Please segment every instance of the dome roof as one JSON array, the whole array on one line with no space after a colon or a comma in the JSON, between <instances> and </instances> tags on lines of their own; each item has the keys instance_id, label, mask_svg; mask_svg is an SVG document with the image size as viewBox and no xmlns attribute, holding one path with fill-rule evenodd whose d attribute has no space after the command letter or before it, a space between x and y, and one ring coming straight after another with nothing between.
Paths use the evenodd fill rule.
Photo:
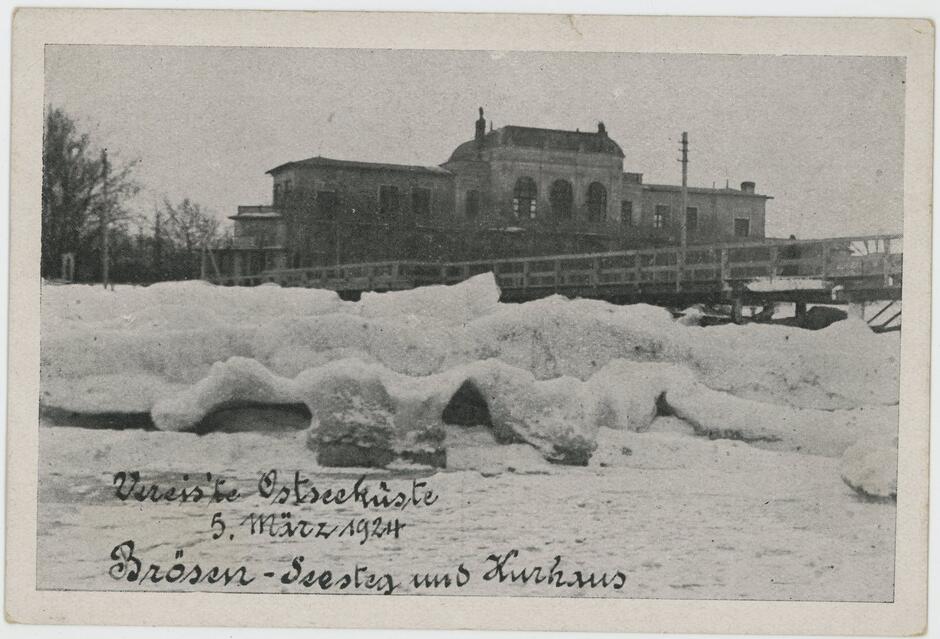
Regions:
<instances>
[{"instance_id":1,"label":"dome roof","mask_svg":"<svg viewBox=\"0 0 940 639\"><path fill-rule=\"evenodd\" d=\"M623 151L616 142L609 137L603 129L597 132L586 132L515 126L505 126L487 133L483 139L482 150L500 147L518 147L539 148L590 153L601 153L623 158ZM459 145L453 152L448 161L467 160L478 159L479 146L475 140L470 140Z\"/></svg>"}]
</instances>

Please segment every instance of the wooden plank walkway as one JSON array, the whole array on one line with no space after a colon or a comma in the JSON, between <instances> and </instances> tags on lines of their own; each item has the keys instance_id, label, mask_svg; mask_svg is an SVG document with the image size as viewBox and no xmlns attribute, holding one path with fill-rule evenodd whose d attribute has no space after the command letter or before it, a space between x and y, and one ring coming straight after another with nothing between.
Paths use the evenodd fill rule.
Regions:
<instances>
[{"instance_id":1,"label":"wooden plank walkway","mask_svg":"<svg viewBox=\"0 0 940 639\"><path fill-rule=\"evenodd\" d=\"M745 303L786 302L846 303L901 299L903 258L902 236L894 234L806 240L772 240L631 250L614 252L441 263L406 261L350 264L267 271L253 275L215 277L211 281L228 286L250 286L273 282L283 286L320 288L338 291L345 299L357 299L362 292L401 290L436 284L455 284L483 272L493 272L500 287L503 301L513 302L539 298L556 293L572 297L604 299L616 303L680 304L736 301Z\"/></svg>"}]
</instances>

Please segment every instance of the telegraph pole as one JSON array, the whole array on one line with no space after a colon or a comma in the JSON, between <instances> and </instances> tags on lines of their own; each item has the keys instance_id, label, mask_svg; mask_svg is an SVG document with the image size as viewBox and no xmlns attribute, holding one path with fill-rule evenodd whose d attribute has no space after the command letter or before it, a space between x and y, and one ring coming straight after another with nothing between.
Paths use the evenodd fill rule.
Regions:
<instances>
[{"instance_id":1,"label":"telegraph pole","mask_svg":"<svg viewBox=\"0 0 940 639\"><path fill-rule=\"evenodd\" d=\"M100 210L102 279L103 286L107 289L109 282L109 272L108 211L109 206L108 193L108 176L109 168L106 148L102 150L101 156L102 162L102 175L103 179L102 190L102 205Z\"/></svg>"},{"instance_id":2,"label":"telegraph pole","mask_svg":"<svg viewBox=\"0 0 940 639\"><path fill-rule=\"evenodd\" d=\"M155 214L154 233L153 258L153 274L158 281L162 276L163 271L162 266L162 247L161 214L158 210Z\"/></svg>"},{"instance_id":3,"label":"telegraph pole","mask_svg":"<svg viewBox=\"0 0 940 639\"><path fill-rule=\"evenodd\" d=\"M682 165L681 198L682 202L681 206L680 221L680 225L681 237L680 242L683 249L687 246L687 220L688 198L687 186L688 168L688 136L687 132L683 132L681 138L681 159L679 160Z\"/></svg>"},{"instance_id":4,"label":"telegraph pole","mask_svg":"<svg viewBox=\"0 0 940 639\"><path fill-rule=\"evenodd\" d=\"M679 161L682 165L681 198L681 209L679 213L680 239L680 248L677 258L676 291L680 292L686 255L687 239L688 196L687 187L688 161L688 136L687 132L682 132L681 139L681 157Z\"/></svg>"},{"instance_id":5,"label":"telegraph pole","mask_svg":"<svg viewBox=\"0 0 940 639\"><path fill-rule=\"evenodd\" d=\"M340 238L339 221L338 216L334 221L334 240L335 264L338 265L341 263L341 259Z\"/></svg>"}]
</instances>

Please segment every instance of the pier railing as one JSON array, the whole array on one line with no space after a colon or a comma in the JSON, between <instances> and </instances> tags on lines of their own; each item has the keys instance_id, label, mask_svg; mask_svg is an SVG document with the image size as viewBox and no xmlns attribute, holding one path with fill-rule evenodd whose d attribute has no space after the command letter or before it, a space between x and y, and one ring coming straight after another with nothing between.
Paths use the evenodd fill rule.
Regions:
<instances>
[{"instance_id":1,"label":"pier railing","mask_svg":"<svg viewBox=\"0 0 940 639\"><path fill-rule=\"evenodd\" d=\"M285 286L322 288L340 291L375 291L398 290L433 284L454 284L480 273L493 272L502 290L531 291L548 290L580 294L601 289L654 289L690 292L705 290L727 290L756 279L811 279L842 283L865 281L866 285L886 288L899 287L903 264L902 235L891 234L805 240L771 240L641 249L613 252L436 263L413 261L394 261L273 270L251 275L223 276L214 279L219 284L249 286L272 282Z\"/></svg>"}]
</instances>

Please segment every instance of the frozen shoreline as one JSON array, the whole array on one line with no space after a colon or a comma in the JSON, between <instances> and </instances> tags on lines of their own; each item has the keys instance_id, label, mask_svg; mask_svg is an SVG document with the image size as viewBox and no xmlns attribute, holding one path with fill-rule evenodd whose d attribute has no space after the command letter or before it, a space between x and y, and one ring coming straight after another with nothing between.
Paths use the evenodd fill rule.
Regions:
<instances>
[{"instance_id":1,"label":"frozen shoreline","mask_svg":"<svg viewBox=\"0 0 940 639\"><path fill-rule=\"evenodd\" d=\"M656 415L677 415L703 436L744 440L765 447L839 457L852 448L843 477L857 490L880 497L893 496L896 469L884 466L896 444L898 386L898 336L874 335L862 321L846 320L816 332L781 326L722 326L705 329L676 322L665 309L643 305L617 306L593 300L569 300L557 296L517 305L501 304L493 276L485 273L455 286L436 286L385 294L366 293L360 302L342 302L334 292L269 286L245 289L217 287L198 281L108 291L79 285L43 288L42 410L93 418L108 413L146 415L163 430L204 430L220 423L219 413L236 420L242 407L289 411L299 407L311 414L309 445L325 464L383 466L396 461L443 464L447 453L442 430L448 418L466 413L504 442L528 443L552 462L590 464L599 427L644 432Z\"/></svg>"},{"instance_id":2,"label":"frozen shoreline","mask_svg":"<svg viewBox=\"0 0 940 639\"><path fill-rule=\"evenodd\" d=\"M340 571L359 561L379 571L446 571L465 560L472 573L485 570L487 554L519 550L520 566L550 566L558 554L570 570L623 570L623 589L599 592L471 581L458 594L886 601L893 597L899 336L873 334L864 323L848 320L814 332L783 326L684 326L663 309L554 297L518 305L501 304L491 274L456 285L365 297L358 303L342 302L332 292L271 287L226 289L195 282L106 291L78 286L43 288L41 389L40 464L40 584L51 587L110 589L124 587L108 576L109 553L124 540L137 539L135 552L157 563L170 563L178 546L204 563L240 561L256 572L303 552ZM441 508L412 514L402 539L379 539L354 548L338 541L260 543L242 534L223 544L210 539L206 508L120 503L111 495L113 473L132 470L156 482L207 472L249 489L267 469L301 470L326 483L367 473L396 485L409 476L423 476L441 495ZM55 417L89 426L155 425L163 430L88 428L53 424ZM244 518L265 503L234 504L231 517ZM291 591L274 583L257 583L260 592ZM319 512L328 519L352 516L341 509Z\"/></svg>"}]
</instances>

